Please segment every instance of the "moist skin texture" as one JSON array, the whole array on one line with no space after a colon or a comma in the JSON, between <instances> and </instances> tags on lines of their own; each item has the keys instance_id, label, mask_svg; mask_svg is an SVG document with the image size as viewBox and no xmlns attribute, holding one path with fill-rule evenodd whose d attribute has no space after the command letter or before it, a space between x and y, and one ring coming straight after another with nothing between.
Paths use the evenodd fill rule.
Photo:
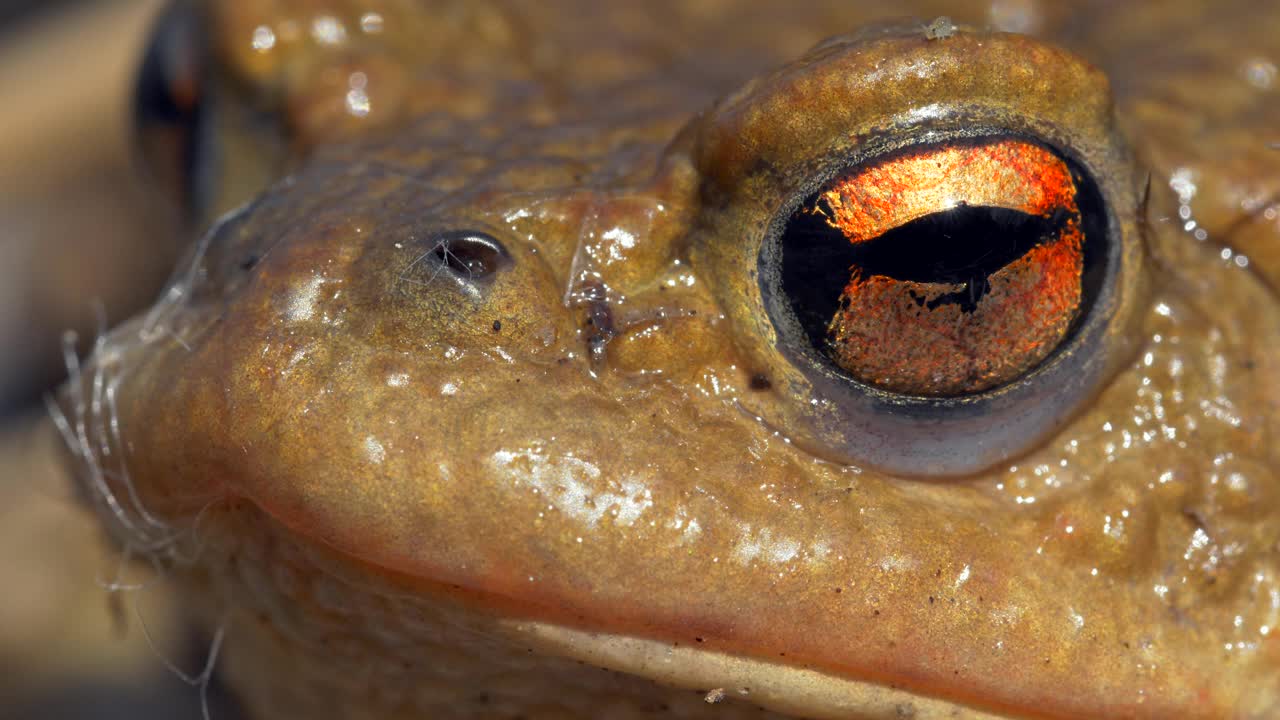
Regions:
<instances>
[{"instance_id":1,"label":"moist skin texture","mask_svg":"<svg viewBox=\"0 0 1280 720\"><path fill-rule=\"evenodd\" d=\"M214 225L152 311L106 335L63 393L63 422L88 495L126 548L164 561L196 619L224 638L220 666L255 718L646 717L1266 718L1280 708L1280 477L1280 236L1276 6L1251 2L827 4L692 2L624 5L363 2L217 2L207 7L221 147L212 207L237 210ZM1083 378L1038 394L1019 418L1057 418L1034 438L988 451L960 446L900 477L856 458L858 429L830 422L829 403L785 355L746 266L787 196L864 148L936 127L962 131L965 117L1038 136L1075 152L1103 186L1122 247L1122 289L1104 311L1116 320L1084 346ZM485 231L507 251L492 273L453 271L440 259L439 232Z\"/></svg>"}]
</instances>

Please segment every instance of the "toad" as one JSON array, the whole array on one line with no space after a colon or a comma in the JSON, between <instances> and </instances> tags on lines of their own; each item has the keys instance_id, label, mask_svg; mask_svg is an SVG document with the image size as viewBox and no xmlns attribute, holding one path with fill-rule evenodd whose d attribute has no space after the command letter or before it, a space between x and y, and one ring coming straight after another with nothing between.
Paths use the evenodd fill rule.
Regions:
<instances>
[{"instance_id":1,"label":"toad","mask_svg":"<svg viewBox=\"0 0 1280 720\"><path fill-rule=\"evenodd\" d=\"M86 494L125 549L163 565L195 618L220 640L219 666L254 718L810 717L815 718L1266 718L1280 708L1280 303L1278 9L1253 3L814 3L665 2L637 4L275 0L268 3L225 0L161 32L153 65L152 156L195 217L216 218L152 310L104 335L63 391L60 418Z\"/></svg>"}]
</instances>

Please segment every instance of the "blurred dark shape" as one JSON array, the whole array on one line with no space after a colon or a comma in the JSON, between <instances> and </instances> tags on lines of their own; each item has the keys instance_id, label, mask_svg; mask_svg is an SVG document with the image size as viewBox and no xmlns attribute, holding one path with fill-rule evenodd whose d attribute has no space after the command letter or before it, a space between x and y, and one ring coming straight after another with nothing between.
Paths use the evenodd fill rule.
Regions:
<instances>
[{"instance_id":1,"label":"blurred dark shape","mask_svg":"<svg viewBox=\"0 0 1280 720\"><path fill-rule=\"evenodd\" d=\"M0 348L0 418L33 404L65 375L61 335L71 329L79 336L78 350L83 354L99 331L122 321L152 301L181 249L172 209L155 198L140 180L132 140L132 87L156 1L109 2L4 2L0 16L9 20L0 27Z\"/></svg>"},{"instance_id":2,"label":"blurred dark shape","mask_svg":"<svg viewBox=\"0 0 1280 720\"><path fill-rule=\"evenodd\" d=\"M75 4L77 0L0 0L0 33L9 27L39 13L55 10L63 6Z\"/></svg>"},{"instance_id":3,"label":"blurred dark shape","mask_svg":"<svg viewBox=\"0 0 1280 720\"><path fill-rule=\"evenodd\" d=\"M201 692L166 669L159 656L175 657L184 668L201 668L209 643L183 637L180 610L161 582L130 599L129 613L113 613L103 581L118 571L120 549L108 545L89 513L79 506L60 458L60 443L39 400L64 378L63 333L71 329L79 338L73 349L84 355L98 332L127 319L153 301L184 245L171 202L159 200L140 178L132 137L132 93L145 42L161 0L103 0L95 2L0 0L0 562L7 591L0 595L0 720L201 719ZM210 686L209 705L213 720L236 720L239 716L216 686ZM137 620L145 618L156 648L144 638Z\"/></svg>"},{"instance_id":4,"label":"blurred dark shape","mask_svg":"<svg viewBox=\"0 0 1280 720\"><path fill-rule=\"evenodd\" d=\"M0 720L34 720L38 718L49 720L196 720L204 717L200 693L197 689L172 676L157 677L148 682L141 682L134 686L105 683L94 678L70 679L64 687L28 698L10 707L0 707ZM207 693L209 720L238 720L241 716L234 703L218 685L214 684Z\"/></svg>"}]
</instances>

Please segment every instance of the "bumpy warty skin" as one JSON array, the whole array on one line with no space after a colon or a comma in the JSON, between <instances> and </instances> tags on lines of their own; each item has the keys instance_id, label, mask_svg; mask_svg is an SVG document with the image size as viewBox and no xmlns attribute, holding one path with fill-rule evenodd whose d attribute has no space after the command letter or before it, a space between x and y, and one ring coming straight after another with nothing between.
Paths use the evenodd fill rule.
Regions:
<instances>
[{"instance_id":1,"label":"bumpy warty skin","mask_svg":"<svg viewBox=\"0 0 1280 720\"><path fill-rule=\"evenodd\" d=\"M227 144L212 205L224 210L153 310L108 334L63 392L64 425L88 495L125 546L164 559L201 624L224 632L222 669L256 718L590 717L1268 717L1280 703L1280 523L1280 351L1280 152L1274 151L1280 13L1251 3L975 3L815 4L652 3L601 8L571 1L518 9L501 3L315 2L212 2L206 10ZM823 397L790 367L742 263L804 176L891 132L915 132L969 115L1076 148L1103 185L1125 239L1124 322L1081 351L1108 358L1091 384L1051 432L997 464L939 479L892 475L848 456L817 416ZM458 270L440 248L442 231L486 232L505 248L487 269ZM279 117L268 133L233 108Z\"/></svg>"}]
</instances>

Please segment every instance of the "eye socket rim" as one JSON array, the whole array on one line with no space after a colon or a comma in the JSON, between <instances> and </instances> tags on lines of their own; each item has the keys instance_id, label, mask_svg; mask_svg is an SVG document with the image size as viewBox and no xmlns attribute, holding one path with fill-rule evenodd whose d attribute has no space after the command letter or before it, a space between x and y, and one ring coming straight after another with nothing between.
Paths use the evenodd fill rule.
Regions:
<instances>
[{"instance_id":1,"label":"eye socket rim","mask_svg":"<svg viewBox=\"0 0 1280 720\"><path fill-rule=\"evenodd\" d=\"M1085 336L1098 336L1110 320L1098 309L1114 306L1121 261L1122 239L1116 231L1118 224L1099 184L1079 157L1067 149L1028 133L991 126L978 125L947 130L932 130L895 137L892 142L871 142L840 165L833 165L810 179L781 204L766 229L758 254L758 281L765 311L779 336L778 347L790 356L792 364L806 367L809 372L823 375L830 385L847 384L849 389L901 410L944 413L960 405L971 406L989 402L1006 393L1017 394L1019 385L1037 382L1039 377L1059 373L1052 365L1063 362L1085 342ZM1095 195L1097 207L1101 212L1103 256L1098 259L1100 280L1082 278L1082 283L1096 282L1094 289L1086 288L1080 310L1067 333L1048 356L1013 380L978 392L952 396L934 396L897 392L863 381L836 365L827 355L814 347L793 308L782 281L783 263L782 239L792 216L805 201L841 175L909 151L931 146L944 147L952 143L977 142L990 139L1019 140L1044 147L1066 162L1073 175L1078 171L1090 185L1076 192Z\"/></svg>"}]
</instances>

